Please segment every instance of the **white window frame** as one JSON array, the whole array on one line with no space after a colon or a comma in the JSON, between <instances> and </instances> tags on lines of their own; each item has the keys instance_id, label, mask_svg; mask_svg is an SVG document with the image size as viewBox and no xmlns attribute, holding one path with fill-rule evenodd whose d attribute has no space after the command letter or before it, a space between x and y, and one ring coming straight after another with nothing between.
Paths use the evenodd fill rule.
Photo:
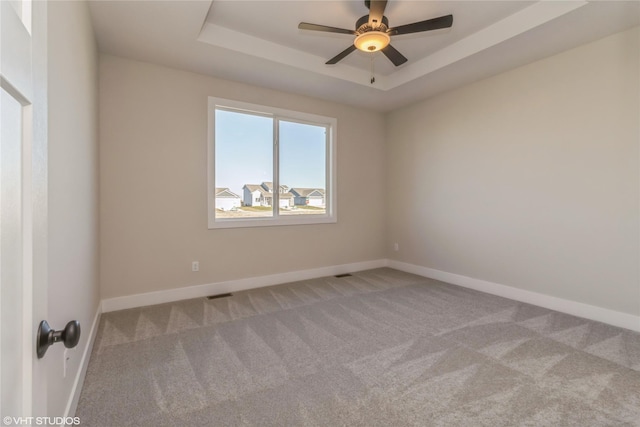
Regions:
<instances>
[{"instance_id":1,"label":"white window frame","mask_svg":"<svg viewBox=\"0 0 640 427\"><path fill-rule=\"evenodd\" d=\"M337 130L337 119L330 117L294 111L273 107L214 97L208 97L208 161L207 174L208 180L207 191L208 229L254 227L337 223L337 159L336 152ZM279 177L279 159L278 126L279 120L326 127L326 172L325 194L326 214L279 215L279 192L273 192L273 216L267 217L227 218L215 218L215 115L216 109L249 113L261 116L273 118L274 129L273 134L274 141L273 152L273 188L280 188Z\"/></svg>"}]
</instances>

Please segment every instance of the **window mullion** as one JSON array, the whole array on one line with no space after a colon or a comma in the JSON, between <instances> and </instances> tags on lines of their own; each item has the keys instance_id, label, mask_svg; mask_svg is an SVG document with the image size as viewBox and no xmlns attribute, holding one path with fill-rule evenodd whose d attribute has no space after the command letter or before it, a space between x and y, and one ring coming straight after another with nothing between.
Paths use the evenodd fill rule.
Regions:
<instances>
[{"instance_id":1,"label":"window mullion","mask_svg":"<svg viewBox=\"0 0 640 427\"><path fill-rule=\"evenodd\" d=\"M273 218L276 219L279 217L279 190L280 186L279 183L279 118L276 116L274 116L273 125L274 125L273 136L273 181L272 198Z\"/></svg>"}]
</instances>

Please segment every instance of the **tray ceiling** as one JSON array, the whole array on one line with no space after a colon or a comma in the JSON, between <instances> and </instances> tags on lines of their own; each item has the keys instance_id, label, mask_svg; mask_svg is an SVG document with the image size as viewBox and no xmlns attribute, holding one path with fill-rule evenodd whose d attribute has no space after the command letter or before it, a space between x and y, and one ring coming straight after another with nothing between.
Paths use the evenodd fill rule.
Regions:
<instances>
[{"instance_id":1,"label":"tray ceiling","mask_svg":"<svg viewBox=\"0 0 640 427\"><path fill-rule=\"evenodd\" d=\"M302 21L349 29L353 29L356 20L369 12L362 1L246 1L242 0L188 1L94 1L89 3L99 48L103 52L276 89L303 94L383 111L387 111L435 94L536 60L640 24L640 3L609 1L414 1L390 0L385 11L392 27L449 14L454 16L453 28L392 37L392 44L410 60L396 68L380 53L371 54L357 51L335 65L325 65L326 61L353 43L353 36L300 30L296 26ZM372 54L376 83L370 83Z\"/></svg>"}]
</instances>

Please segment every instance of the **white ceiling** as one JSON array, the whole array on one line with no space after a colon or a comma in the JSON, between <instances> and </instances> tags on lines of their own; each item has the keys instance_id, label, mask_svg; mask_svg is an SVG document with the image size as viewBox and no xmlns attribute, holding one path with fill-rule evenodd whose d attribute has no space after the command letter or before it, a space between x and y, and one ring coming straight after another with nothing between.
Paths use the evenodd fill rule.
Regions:
<instances>
[{"instance_id":1,"label":"white ceiling","mask_svg":"<svg viewBox=\"0 0 640 427\"><path fill-rule=\"evenodd\" d=\"M326 61L349 46L353 40L353 36L300 30L296 26L302 21L354 30L355 21L368 12L362 0L278 1L269 0L135 1L109 1L91 0L90 9L99 48L103 52L285 91L293 92L381 111L389 111L441 92L539 59L640 24L640 1L596 1L426 1L389 0L385 13L392 27L449 14L454 16L453 28L392 37L392 44L410 60L396 68L380 53L373 54L376 83L371 86L371 54L356 51L336 65L324 65Z\"/></svg>"}]
</instances>

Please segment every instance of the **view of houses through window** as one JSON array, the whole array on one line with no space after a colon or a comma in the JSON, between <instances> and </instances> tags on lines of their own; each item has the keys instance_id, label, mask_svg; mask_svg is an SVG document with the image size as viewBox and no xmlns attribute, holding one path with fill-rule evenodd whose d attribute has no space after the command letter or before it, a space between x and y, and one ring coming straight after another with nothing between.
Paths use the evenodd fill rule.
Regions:
<instances>
[{"instance_id":1,"label":"view of houses through window","mask_svg":"<svg viewBox=\"0 0 640 427\"><path fill-rule=\"evenodd\" d=\"M225 108L215 108L215 166L214 213L215 219L286 217L305 215L323 215L327 214L328 126L275 117L271 115ZM278 189L274 188L274 182L278 182Z\"/></svg>"},{"instance_id":2,"label":"view of houses through window","mask_svg":"<svg viewBox=\"0 0 640 427\"><path fill-rule=\"evenodd\" d=\"M222 218L268 216L272 216L274 202L272 182L263 182L259 184L245 184L240 194L232 192L228 187L216 188L215 201L216 217ZM326 213L325 190L320 188L291 188L281 184L279 194L279 215L306 214L322 214Z\"/></svg>"}]
</instances>

